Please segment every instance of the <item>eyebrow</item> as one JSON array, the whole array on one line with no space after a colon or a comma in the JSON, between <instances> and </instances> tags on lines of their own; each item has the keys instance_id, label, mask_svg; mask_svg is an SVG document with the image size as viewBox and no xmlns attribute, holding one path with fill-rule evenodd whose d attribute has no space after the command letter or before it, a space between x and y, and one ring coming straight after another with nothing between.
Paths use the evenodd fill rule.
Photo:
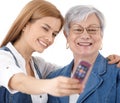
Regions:
<instances>
[{"instance_id":1,"label":"eyebrow","mask_svg":"<svg viewBox=\"0 0 120 103\"><path fill-rule=\"evenodd\" d=\"M43 24L46 26L51 29L53 29L47 24Z\"/></svg>"},{"instance_id":2,"label":"eyebrow","mask_svg":"<svg viewBox=\"0 0 120 103\"><path fill-rule=\"evenodd\" d=\"M100 25L96 24L91 24L87 27L93 27L91 26L96 27L97 26L98 27L102 27ZM84 27L77 23L75 23L71 25L71 27L73 26L77 26Z\"/></svg>"}]
</instances>

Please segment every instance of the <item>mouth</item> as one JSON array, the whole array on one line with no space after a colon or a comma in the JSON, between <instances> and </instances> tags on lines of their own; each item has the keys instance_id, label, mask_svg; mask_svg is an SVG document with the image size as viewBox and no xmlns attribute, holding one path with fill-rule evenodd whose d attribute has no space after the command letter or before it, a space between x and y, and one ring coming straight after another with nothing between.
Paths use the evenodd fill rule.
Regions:
<instances>
[{"instance_id":1,"label":"mouth","mask_svg":"<svg viewBox=\"0 0 120 103\"><path fill-rule=\"evenodd\" d=\"M39 44L46 48L49 46L48 43L42 42L44 41L39 40Z\"/></svg>"},{"instance_id":2,"label":"mouth","mask_svg":"<svg viewBox=\"0 0 120 103\"><path fill-rule=\"evenodd\" d=\"M90 42L78 42L77 45L82 46L91 46L93 44Z\"/></svg>"}]
</instances>

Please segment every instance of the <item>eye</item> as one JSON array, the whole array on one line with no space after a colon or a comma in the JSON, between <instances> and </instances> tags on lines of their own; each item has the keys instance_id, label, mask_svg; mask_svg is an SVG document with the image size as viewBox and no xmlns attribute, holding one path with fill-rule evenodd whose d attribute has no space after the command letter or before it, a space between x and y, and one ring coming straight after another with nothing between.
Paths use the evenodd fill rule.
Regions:
<instances>
[{"instance_id":1,"label":"eye","mask_svg":"<svg viewBox=\"0 0 120 103\"><path fill-rule=\"evenodd\" d=\"M89 28L87 28L87 32L90 34L96 34L98 30L98 28L94 27L93 28L91 27Z\"/></svg>"},{"instance_id":2,"label":"eye","mask_svg":"<svg viewBox=\"0 0 120 103\"><path fill-rule=\"evenodd\" d=\"M44 31L48 31L50 30L46 27L42 26L42 27Z\"/></svg>"},{"instance_id":3,"label":"eye","mask_svg":"<svg viewBox=\"0 0 120 103\"><path fill-rule=\"evenodd\" d=\"M74 30L79 32L84 31L80 28L78 28L74 29Z\"/></svg>"},{"instance_id":4,"label":"eye","mask_svg":"<svg viewBox=\"0 0 120 103\"><path fill-rule=\"evenodd\" d=\"M52 33L52 36L55 37L57 36L57 33Z\"/></svg>"},{"instance_id":5,"label":"eye","mask_svg":"<svg viewBox=\"0 0 120 103\"><path fill-rule=\"evenodd\" d=\"M89 28L86 30L91 31L97 31L97 29L95 28Z\"/></svg>"},{"instance_id":6,"label":"eye","mask_svg":"<svg viewBox=\"0 0 120 103\"><path fill-rule=\"evenodd\" d=\"M83 32L83 29L81 28L73 28L73 32L78 34Z\"/></svg>"}]
</instances>

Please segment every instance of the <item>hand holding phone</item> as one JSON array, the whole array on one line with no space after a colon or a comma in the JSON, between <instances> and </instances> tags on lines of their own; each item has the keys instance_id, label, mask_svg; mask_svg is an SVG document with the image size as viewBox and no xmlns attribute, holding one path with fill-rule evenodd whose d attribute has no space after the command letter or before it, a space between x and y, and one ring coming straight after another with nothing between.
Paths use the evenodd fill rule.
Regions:
<instances>
[{"instance_id":1,"label":"hand holding phone","mask_svg":"<svg viewBox=\"0 0 120 103\"><path fill-rule=\"evenodd\" d=\"M80 61L80 62L77 67L75 73L73 74L73 78L75 78L79 80L80 82L81 83L84 79L86 76L88 71L91 66L91 64L85 61Z\"/></svg>"}]
</instances>

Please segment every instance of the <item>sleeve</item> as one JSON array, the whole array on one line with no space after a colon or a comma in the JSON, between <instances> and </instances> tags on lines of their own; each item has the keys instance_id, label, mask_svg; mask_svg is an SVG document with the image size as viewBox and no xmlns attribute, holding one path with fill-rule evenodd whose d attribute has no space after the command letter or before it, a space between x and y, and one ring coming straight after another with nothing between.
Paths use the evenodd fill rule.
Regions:
<instances>
[{"instance_id":1,"label":"sleeve","mask_svg":"<svg viewBox=\"0 0 120 103\"><path fill-rule=\"evenodd\" d=\"M10 53L8 52L4 52L6 51L2 52L0 50L0 85L5 87L6 88L12 93L15 92L9 88L8 85L9 81L14 74L19 73L23 73L23 71L19 68L16 66L14 59Z\"/></svg>"},{"instance_id":2,"label":"sleeve","mask_svg":"<svg viewBox=\"0 0 120 103\"><path fill-rule=\"evenodd\" d=\"M51 72L59 68L61 68L61 67L55 64L48 62L47 62L42 58L38 57L34 57L34 62L36 62L39 69L41 73L43 78L47 78L45 77Z\"/></svg>"}]
</instances>

